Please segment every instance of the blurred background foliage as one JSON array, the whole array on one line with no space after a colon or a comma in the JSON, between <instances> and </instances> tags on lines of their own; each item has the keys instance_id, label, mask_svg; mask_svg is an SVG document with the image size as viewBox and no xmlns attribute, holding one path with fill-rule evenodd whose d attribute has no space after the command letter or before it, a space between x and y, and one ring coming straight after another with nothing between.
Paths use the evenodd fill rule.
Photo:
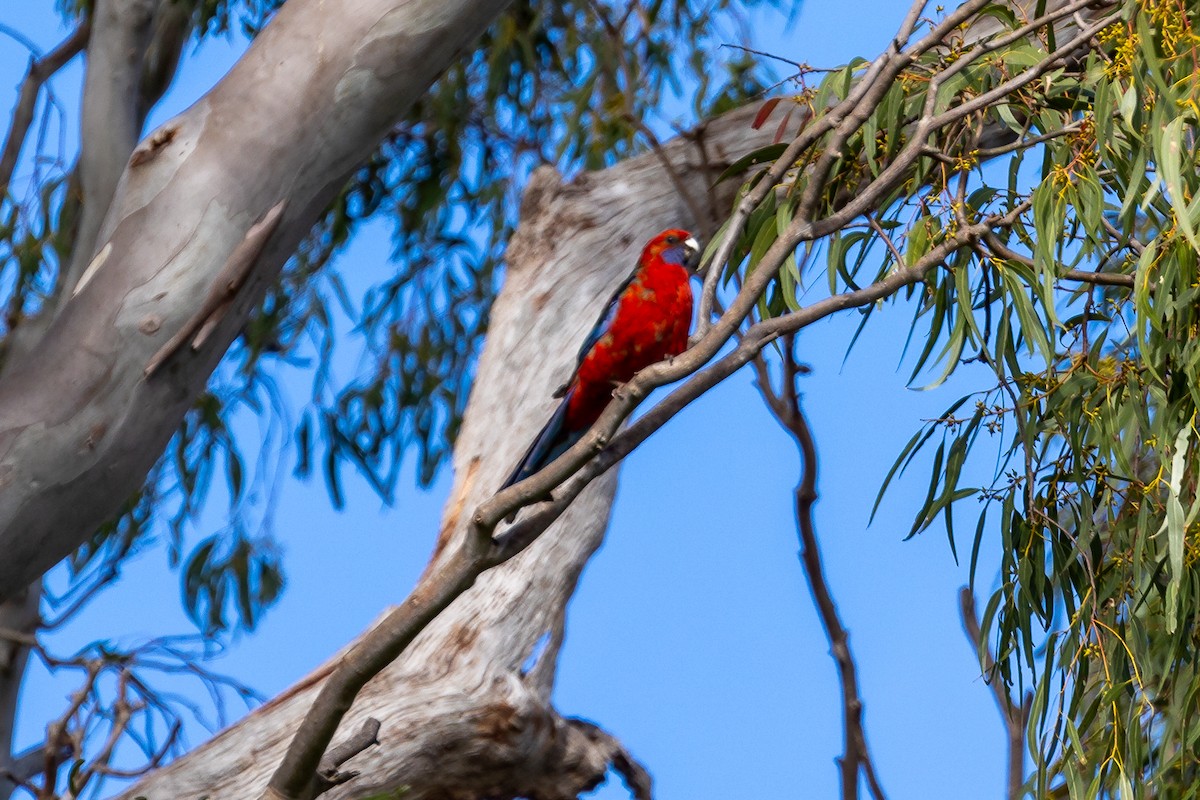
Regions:
<instances>
[{"instance_id":1,"label":"blurred background foliage","mask_svg":"<svg viewBox=\"0 0 1200 800\"><path fill-rule=\"evenodd\" d=\"M519 0L433 86L350 180L316 225L253 317L126 514L103 529L70 560L71 583L61 598L86 596L118 573L122 558L164 531L171 564L180 567L184 603L201 630L213 635L236 623L248 628L284 587L282 564L268 525L274 483L292 463L300 475L319 474L339 507L348 475L365 481L389 503L405 462L412 464L423 487L434 479L454 445L524 182L534 166L550 162L566 174L603 167L647 147L648 123L663 132L756 97L770 80L769 69L725 44L745 42L747 14L757 7L774 7L784 21L799 5L788 0L658 0L650 2L547 2ZM8 334L55 300L59 265L70 262L75 209L69 188L75 144L46 141L47 116L65 111L43 104L32 176L0 201L0 292L6 309L1 334ZM281 3L271 0L175 0L191 8L191 47L213 36L254 37ZM357 295L348 288L337 255L367 220L383 220L392 228L393 266L386 278ZM230 505L226 528L190 536L216 480L224 484L213 500ZM288 368L310 369L314 377L309 398L286 397L276 379ZM91 11L91 0L59 0L63 20L78 25ZM247 412L258 417L262 441L233 432L234 415ZM350 376L335 374L334 352L359 352L359 369Z\"/></svg>"}]
</instances>

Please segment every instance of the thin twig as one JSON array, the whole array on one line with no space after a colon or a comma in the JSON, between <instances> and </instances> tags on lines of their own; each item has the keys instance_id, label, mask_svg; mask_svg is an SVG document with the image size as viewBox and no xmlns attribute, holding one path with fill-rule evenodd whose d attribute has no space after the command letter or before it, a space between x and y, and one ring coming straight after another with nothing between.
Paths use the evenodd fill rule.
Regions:
<instances>
[{"instance_id":1,"label":"thin twig","mask_svg":"<svg viewBox=\"0 0 1200 800\"><path fill-rule=\"evenodd\" d=\"M21 631L8 628L0 628L0 640L12 642L26 647L35 648L39 648L39 642L35 635Z\"/></svg>"},{"instance_id":2,"label":"thin twig","mask_svg":"<svg viewBox=\"0 0 1200 800\"><path fill-rule=\"evenodd\" d=\"M842 800L857 800L860 770L865 777L874 800L885 800L885 794L878 780L867 742L863 725L863 706L857 679L856 663L849 642L849 634L842 622L825 574L813 517L813 508L818 498L818 456L810 426L801 406L796 380L801 370L795 359L794 334L787 334L782 343L783 373L779 391L773 389L761 358L756 359L760 391L780 425L792 436L798 448L801 462L801 477L794 494L797 529L801 547L800 557L808 584L838 670L841 689L844 733L843 754L839 760Z\"/></svg>"},{"instance_id":3,"label":"thin twig","mask_svg":"<svg viewBox=\"0 0 1200 800\"><path fill-rule=\"evenodd\" d=\"M1130 275L1092 271L1085 271L1072 269L1059 276L1061 279L1070 280L1108 286L1117 286L1133 289L1135 284L1134 276Z\"/></svg>"},{"instance_id":4,"label":"thin twig","mask_svg":"<svg viewBox=\"0 0 1200 800\"><path fill-rule=\"evenodd\" d=\"M722 43L720 47L724 48L735 49L744 53L755 55L760 57L774 60L795 67L799 73L829 73L835 71L832 69L827 69L815 68L805 63L795 61L784 57L777 54L734 43Z\"/></svg>"},{"instance_id":5,"label":"thin twig","mask_svg":"<svg viewBox=\"0 0 1200 800\"><path fill-rule=\"evenodd\" d=\"M90 35L90 20L84 20L65 40L44 56L31 59L27 73L21 87L16 107L13 112L8 132L3 146L0 150L0 200L7 195L12 175L32 122L41 86L86 46Z\"/></svg>"},{"instance_id":6,"label":"thin twig","mask_svg":"<svg viewBox=\"0 0 1200 800\"><path fill-rule=\"evenodd\" d=\"M863 102L874 83L884 84L884 92L908 61L893 66L902 44L907 41L916 25L926 0L916 0L896 36L885 51L867 66L860 78L844 100L819 117L800 127L801 131L759 181L739 202L727 225L724 237L707 269L702 289L695 338L706 339L714 329L721 343L730 338L744 314L731 308L714 325L709 318L714 308L718 282L751 214L782 179L802 154L833 129L839 126L857 109L861 112L864 107L874 108L874 104ZM794 229L807 219L801 213L791 227ZM739 295L738 300L744 300L745 288ZM972 0L972 5L983 5L979 0Z\"/></svg>"},{"instance_id":7,"label":"thin twig","mask_svg":"<svg viewBox=\"0 0 1200 800\"><path fill-rule=\"evenodd\" d=\"M903 255L886 230L882 227L873 214L867 216L868 225L881 239L891 254L896 264L903 264L905 260Z\"/></svg>"},{"instance_id":8,"label":"thin twig","mask_svg":"<svg viewBox=\"0 0 1200 800\"><path fill-rule=\"evenodd\" d=\"M1032 705L1033 693L1027 693L1021 705L1016 706L1002 682L995 674L996 662L984 639L978 619L973 594L969 587L962 587L959 592L960 612L965 634L980 658L983 673L990 686L995 701L1005 726L1008 746L1007 759L1007 800L1021 800L1025 779L1025 731Z\"/></svg>"},{"instance_id":9,"label":"thin twig","mask_svg":"<svg viewBox=\"0 0 1200 800\"><path fill-rule=\"evenodd\" d=\"M711 366L698 370L710 357L698 346L668 362L651 365L615 391L613 401L586 435L558 459L534 475L496 494L477 508L471 523L481 532L490 534L499 521L517 508L553 493L556 500L546 505L557 517L583 486L629 452L676 413L713 386L751 361L768 343L840 311L869 305L921 280L959 248L964 247L994 228L1009 227L1033 205L1027 198L1006 213L990 215L969 226L964 226L912 264L892 270L887 276L863 288L836 294L783 316L760 321L740 334L738 346ZM616 430L640 400L656 388L688 376L688 380L616 437ZM541 531L543 515L537 514L507 530L504 535L516 541ZM577 472L576 480L565 482ZM813 226L819 233L824 226Z\"/></svg>"},{"instance_id":10,"label":"thin twig","mask_svg":"<svg viewBox=\"0 0 1200 800\"><path fill-rule=\"evenodd\" d=\"M431 569L413 592L344 657L342 665L326 680L276 771L264 796L273 800L293 800L309 792L319 764L341 720L364 684L401 654L429 622L472 585L481 573L518 555L563 513L585 486L616 463L695 398L749 362L771 341L844 309L867 305L919 280L957 248L967 246L989 229L1009 226L1031 206L1027 199L1003 215L992 215L958 231L915 262L862 289L839 294L784 316L766 320L748 328L733 351L705 370L696 371L710 357L698 346L671 361L648 367L614 392L614 399L588 434L543 470L502 491L480 505L472 515L467 534L456 552L450 553ZM694 372L693 377L614 439L609 439L641 399L655 388ZM546 496L555 486L555 499L493 540L494 529L511 511ZM823 225L816 225L810 231L822 235Z\"/></svg>"},{"instance_id":11,"label":"thin twig","mask_svg":"<svg viewBox=\"0 0 1200 800\"><path fill-rule=\"evenodd\" d=\"M980 160L988 159L1020 150L1024 150L1059 137L1079 132L1083 124L1083 119L1074 121L1055 130L1036 136L1019 138L1015 141L1005 145L980 149L975 155Z\"/></svg>"},{"instance_id":12,"label":"thin twig","mask_svg":"<svg viewBox=\"0 0 1200 800\"><path fill-rule=\"evenodd\" d=\"M52 619L43 619L39 626L40 630L47 631L56 629L71 619L100 591L112 583L120 574L116 560L106 564L101 570L96 573L96 577L82 590L77 591L77 587L73 586L64 594L64 598L72 593L77 592L67 608L61 611Z\"/></svg>"},{"instance_id":13,"label":"thin twig","mask_svg":"<svg viewBox=\"0 0 1200 800\"><path fill-rule=\"evenodd\" d=\"M1063 273L1059 278L1069 280L1107 286L1117 286L1133 289L1135 284L1134 276L1125 274L1071 269ZM988 248L997 256L1005 260L1016 262L1031 268L1036 268L1036 262L1030 257L1017 252L1008 247L1001 239L992 232L988 232L982 237Z\"/></svg>"},{"instance_id":14,"label":"thin twig","mask_svg":"<svg viewBox=\"0 0 1200 800\"><path fill-rule=\"evenodd\" d=\"M1124 234L1120 231L1111 223L1107 217L1102 215L1101 221L1107 232L1115 238L1120 239L1124 238ZM1139 257L1144 251L1145 245L1135 237L1129 236L1127 244Z\"/></svg>"}]
</instances>

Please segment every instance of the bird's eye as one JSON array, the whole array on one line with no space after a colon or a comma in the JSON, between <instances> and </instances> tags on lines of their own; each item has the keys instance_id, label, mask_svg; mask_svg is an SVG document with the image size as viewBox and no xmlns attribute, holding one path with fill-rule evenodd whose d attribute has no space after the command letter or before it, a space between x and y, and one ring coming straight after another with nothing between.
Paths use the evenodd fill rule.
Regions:
<instances>
[{"instance_id":1,"label":"bird's eye","mask_svg":"<svg viewBox=\"0 0 1200 800\"><path fill-rule=\"evenodd\" d=\"M666 236L666 243L672 245L676 244L680 241L677 236L673 234Z\"/></svg>"}]
</instances>

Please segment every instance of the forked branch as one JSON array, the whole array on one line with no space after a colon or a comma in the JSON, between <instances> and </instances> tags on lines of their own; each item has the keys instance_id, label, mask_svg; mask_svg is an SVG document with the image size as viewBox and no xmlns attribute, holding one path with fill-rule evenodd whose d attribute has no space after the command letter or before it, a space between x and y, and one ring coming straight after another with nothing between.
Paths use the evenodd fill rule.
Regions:
<instances>
[{"instance_id":1,"label":"forked branch","mask_svg":"<svg viewBox=\"0 0 1200 800\"><path fill-rule=\"evenodd\" d=\"M964 632L979 657L983 675L988 681L999 712L1004 723L1007 743L1006 796L1009 800L1020 800L1024 793L1025 771L1025 732L1033 701L1032 692L1027 692L1019 706L1014 702L1003 682L996 674L996 665L994 657L983 636L977 616L973 592L967 587L962 587L959 592L960 611Z\"/></svg>"}]
</instances>

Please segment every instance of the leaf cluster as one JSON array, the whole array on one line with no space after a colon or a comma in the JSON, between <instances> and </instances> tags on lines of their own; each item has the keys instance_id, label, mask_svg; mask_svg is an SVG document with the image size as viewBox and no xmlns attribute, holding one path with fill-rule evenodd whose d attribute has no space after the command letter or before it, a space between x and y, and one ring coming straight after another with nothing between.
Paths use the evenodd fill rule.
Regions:
<instances>
[{"instance_id":1,"label":"leaf cluster","mask_svg":"<svg viewBox=\"0 0 1200 800\"><path fill-rule=\"evenodd\" d=\"M1027 738L1037 767L1027 787L1032 796L1191 796L1197 783L1200 680L1195 656L1200 638L1200 434L1200 265L1200 162L1196 134L1200 116L1200 11L1181 0L1129 0L1110 10L1085 49L1055 58L1070 28L1030 24L1003 5L983 6L972 20L920 53L880 89L860 124L848 128L839 116L876 65L854 61L789 99L803 120L799 139L748 154L729 173L796 154L751 178L741 197L761 197L738 231L722 277L742 287L756 282L759 270L771 270L745 332L797 330L811 310L872 292L877 301L861 305L861 325L893 304L911 308L911 381L931 390L954 376L978 386L917 432L898 457L879 494L921 458L930 468L928 488L909 535L943 524L953 553L968 552L972 580L993 530L1001 561L1000 581L984 612L983 629L998 664L991 678L1034 693ZM968 551L954 525L967 512L964 500L978 508ZM964 44L966 31L986 18L1000 30L974 44ZM824 254L826 286L812 280L803 265Z\"/></svg>"},{"instance_id":2,"label":"leaf cluster","mask_svg":"<svg viewBox=\"0 0 1200 800\"><path fill-rule=\"evenodd\" d=\"M1028 207L1009 224L957 244L916 284L863 310L861 325L893 302L911 307L912 377L933 388L955 375L985 387L961 397L914 435L892 468L881 493L924 453L930 468L929 488L911 527L911 536L942 522L957 558L961 543L954 526L969 499L978 509L968 552L972 579L990 531L998 530L1001 580L984 613L984 630L999 658L995 679L1034 690L1028 737L1037 767L1027 787L1033 796L1189 796L1198 780L1200 597L1200 434L1200 266L1200 168L1197 146L1200 11L1178 0L1125 2L1118 19L1099 33L1099 46L917 142L921 156L903 164L903 179L868 212L805 247L802 255L824 250L829 296L859 290L919 263L968 224L992 212ZM843 143L821 183L809 183L823 152L815 145L792 164L788 179L753 211L731 259L727 280L746 281L812 195L818 219L848 204L855 188L896 168L920 119L969 105L1054 51L1056 33L1048 27L972 60L928 94L931 77L953 70L966 51L950 39L903 71L862 126ZM793 253L758 302L756 319L781 318L800 310L809 292ZM864 67L854 62L793 99L816 119L850 92ZM1025 22L1000 5L984 10L1010 30ZM974 478L983 464L992 464L990 481ZM782 149L750 156L769 161Z\"/></svg>"}]
</instances>

